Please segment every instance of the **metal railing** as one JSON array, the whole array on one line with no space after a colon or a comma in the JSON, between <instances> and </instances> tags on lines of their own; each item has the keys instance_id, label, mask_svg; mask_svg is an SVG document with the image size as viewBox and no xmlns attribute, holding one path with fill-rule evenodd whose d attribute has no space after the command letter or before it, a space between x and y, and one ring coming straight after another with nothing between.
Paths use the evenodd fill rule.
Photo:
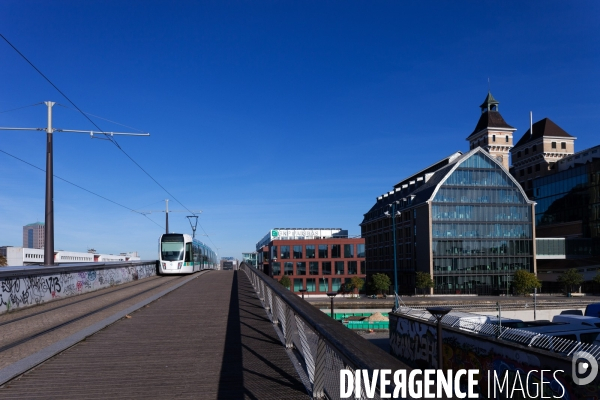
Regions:
<instances>
[{"instance_id":1,"label":"metal railing","mask_svg":"<svg viewBox=\"0 0 600 400\"><path fill-rule=\"evenodd\" d=\"M369 377L375 369L410 370L408 366L352 331L303 300L273 279L243 262L240 267L247 275L282 341L287 349L291 349L301 358L301 369L306 375L307 387L313 399L336 399L340 397L340 371L344 369L355 371L359 369L369 371ZM365 396L364 381L362 387L362 395Z\"/></svg>"},{"instance_id":2,"label":"metal railing","mask_svg":"<svg viewBox=\"0 0 600 400\"><path fill-rule=\"evenodd\" d=\"M482 336L493 337L509 342L516 343L525 346L553 352L565 356L572 356L574 352L583 351L588 353L594 358L600 361L600 346L593 344L551 336L529 331L525 329L516 329L488 323L480 323L466 318L478 316L474 314L453 311L442 318L441 323L447 326L456 328ZM406 307L399 307L394 313L405 315L435 324L436 320L428 311Z\"/></svg>"}]
</instances>

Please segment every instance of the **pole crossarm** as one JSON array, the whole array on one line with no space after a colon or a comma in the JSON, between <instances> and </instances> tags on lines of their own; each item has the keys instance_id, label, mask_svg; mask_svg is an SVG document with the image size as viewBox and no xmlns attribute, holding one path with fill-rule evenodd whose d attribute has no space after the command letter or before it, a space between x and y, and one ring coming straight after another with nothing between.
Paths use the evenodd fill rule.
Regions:
<instances>
[{"instance_id":1,"label":"pole crossarm","mask_svg":"<svg viewBox=\"0 0 600 400\"><path fill-rule=\"evenodd\" d=\"M52 127L52 107L57 103L50 101L43 102L47 107L47 128L1 127L0 130L27 131L45 131L47 135L46 142L46 165L45 210L44 235L45 235L44 254L44 265L49 266L54 265L54 196L53 179L54 175L53 170L53 132L81 133L89 134L93 139L95 134L111 136L117 135L136 136L149 136L149 133L139 133L109 132L85 130L58 129ZM168 231L168 219L167 221L167 233Z\"/></svg>"},{"instance_id":2,"label":"pole crossarm","mask_svg":"<svg viewBox=\"0 0 600 400\"><path fill-rule=\"evenodd\" d=\"M96 134L106 135L115 136L113 135L135 136L150 136L150 133L139 133L117 132L109 132L101 131L79 130L59 129L55 129L55 132L79 133L89 134L92 136Z\"/></svg>"}]
</instances>

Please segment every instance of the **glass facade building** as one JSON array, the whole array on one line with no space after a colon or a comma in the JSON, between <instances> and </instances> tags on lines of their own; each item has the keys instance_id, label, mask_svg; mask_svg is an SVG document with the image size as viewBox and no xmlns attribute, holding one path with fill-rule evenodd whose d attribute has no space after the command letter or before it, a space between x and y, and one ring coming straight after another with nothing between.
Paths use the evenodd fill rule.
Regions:
<instances>
[{"instance_id":1,"label":"glass facade building","mask_svg":"<svg viewBox=\"0 0 600 400\"><path fill-rule=\"evenodd\" d=\"M414 276L417 271L429 273L434 281L433 293L446 294L470 293L493 294L508 291L515 270L535 271L534 250L533 202L528 199L520 186L504 167L480 147L465 154L457 153L410 177L395 185L394 190L378 197L377 202L365 216L361 226L366 245L368 280L371 273L387 273L393 281L395 267L398 278L398 290L402 293L415 293ZM395 243L393 232L394 224L396 228Z\"/></svg>"}]
</instances>

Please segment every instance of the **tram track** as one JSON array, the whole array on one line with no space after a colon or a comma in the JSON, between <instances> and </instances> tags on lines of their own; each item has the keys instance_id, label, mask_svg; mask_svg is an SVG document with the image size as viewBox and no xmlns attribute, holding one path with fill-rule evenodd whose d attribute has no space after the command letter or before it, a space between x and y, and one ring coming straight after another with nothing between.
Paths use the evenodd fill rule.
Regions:
<instances>
[{"instance_id":1,"label":"tram track","mask_svg":"<svg viewBox=\"0 0 600 400\"><path fill-rule=\"evenodd\" d=\"M12 319L0 322L0 327L3 326L37 316L63 308L71 306L97 298L113 294L120 291L127 290L134 287L147 284L159 279L161 277L152 277L139 281L135 284L131 285L118 285L120 286L99 290L102 292L90 297L73 301L71 297L54 300L51 303L69 302L65 304L59 304L55 307L50 308ZM18 312L27 310L28 309L16 311ZM42 303L45 305L49 303Z\"/></svg>"},{"instance_id":2,"label":"tram track","mask_svg":"<svg viewBox=\"0 0 600 400\"><path fill-rule=\"evenodd\" d=\"M151 287L103 305L99 307L95 307L91 310L62 322L53 325L47 328L35 332L27 333L27 336L23 337L0 346L0 355L19 346L73 324L84 319L102 312L109 309L123 304L131 300L170 284L175 286L179 282L186 279L189 276L181 276L156 285L152 285ZM62 305L48 310L44 310L36 313L11 320L3 322L2 325L6 326L12 323L21 322L27 319L66 307L92 301L101 297L112 294L114 294L118 291L114 290L107 293L100 294L76 301L72 303ZM122 289L130 289L140 285L132 285ZM154 279L153 282L155 282L160 279Z\"/></svg>"}]
</instances>

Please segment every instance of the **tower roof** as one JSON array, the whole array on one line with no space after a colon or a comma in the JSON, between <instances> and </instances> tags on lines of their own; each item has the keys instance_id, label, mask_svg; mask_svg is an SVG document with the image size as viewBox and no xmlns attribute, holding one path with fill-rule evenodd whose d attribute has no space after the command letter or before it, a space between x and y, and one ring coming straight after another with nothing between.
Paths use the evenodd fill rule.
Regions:
<instances>
[{"instance_id":1,"label":"tower roof","mask_svg":"<svg viewBox=\"0 0 600 400\"><path fill-rule=\"evenodd\" d=\"M497 107L499 103L493 96L489 90L488 93L484 101L480 106L482 110L483 113L486 108L489 111L495 109L496 109L497 112Z\"/></svg>"},{"instance_id":2,"label":"tower roof","mask_svg":"<svg viewBox=\"0 0 600 400\"><path fill-rule=\"evenodd\" d=\"M501 114L497 111L488 111L481 114L480 118L474 130L467 139L468 140L474 135L484 129L489 128L502 128L516 130L515 128L506 123Z\"/></svg>"},{"instance_id":3,"label":"tower roof","mask_svg":"<svg viewBox=\"0 0 600 400\"><path fill-rule=\"evenodd\" d=\"M499 102L494 98L489 90L484 102L480 106L482 113L474 130L467 139L468 141L475 134L487 128L500 128L516 130L513 126L508 125L498 111L498 106Z\"/></svg>"},{"instance_id":4,"label":"tower roof","mask_svg":"<svg viewBox=\"0 0 600 400\"><path fill-rule=\"evenodd\" d=\"M545 118L533 124L533 136L530 131L531 130L527 130L521 139L516 143L515 148L525 144L536 139L543 137L560 137L569 138L576 139L561 128L548 118Z\"/></svg>"}]
</instances>

